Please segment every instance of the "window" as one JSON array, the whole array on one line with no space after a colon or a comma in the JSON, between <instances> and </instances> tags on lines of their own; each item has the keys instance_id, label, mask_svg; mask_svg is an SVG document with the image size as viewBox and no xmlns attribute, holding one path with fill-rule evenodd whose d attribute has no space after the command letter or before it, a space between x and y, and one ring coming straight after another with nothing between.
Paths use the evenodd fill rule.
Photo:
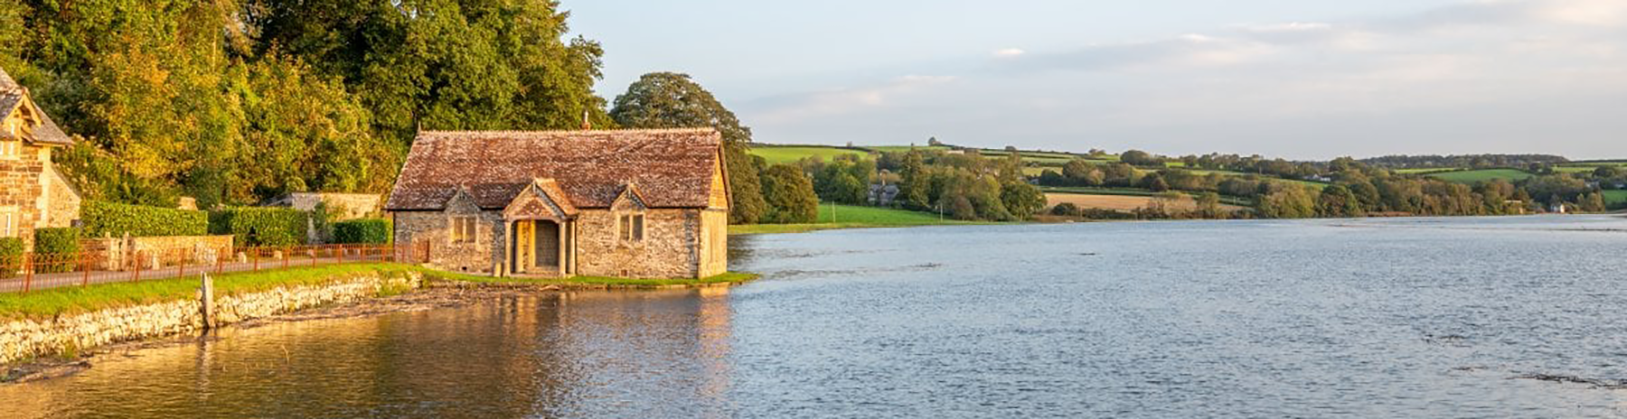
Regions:
<instances>
[{"instance_id":1,"label":"window","mask_svg":"<svg viewBox=\"0 0 1627 419\"><path fill-rule=\"evenodd\" d=\"M620 236L624 241L631 242L636 242L644 240L644 214L628 214L620 216Z\"/></svg>"},{"instance_id":2,"label":"window","mask_svg":"<svg viewBox=\"0 0 1627 419\"><path fill-rule=\"evenodd\" d=\"M19 234L17 225L19 217L15 208L0 209L0 237L7 237L5 238L17 237Z\"/></svg>"},{"instance_id":3,"label":"window","mask_svg":"<svg viewBox=\"0 0 1627 419\"><path fill-rule=\"evenodd\" d=\"M0 157L13 158L18 157L19 153L20 141L0 141Z\"/></svg>"},{"instance_id":4,"label":"window","mask_svg":"<svg viewBox=\"0 0 1627 419\"><path fill-rule=\"evenodd\" d=\"M450 218L450 236L454 244L463 244L476 243L478 240L478 218L471 216L458 216Z\"/></svg>"}]
</instances>

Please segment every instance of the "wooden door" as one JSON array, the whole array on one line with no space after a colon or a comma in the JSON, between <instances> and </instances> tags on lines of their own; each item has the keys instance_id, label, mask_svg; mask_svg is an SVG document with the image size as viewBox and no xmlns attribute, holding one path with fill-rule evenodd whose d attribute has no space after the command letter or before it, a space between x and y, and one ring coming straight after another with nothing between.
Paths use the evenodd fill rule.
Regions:
<instances>
[{"instance_id":1,"label":"wooden door","mask_svg":"<svg viewBox=\"0 0 1627 419\"><path fill-rule=\"evenodd\" d=\"M540 271L549 271L556 270L559 266L560 243L559 241L560 233L558 224L548 221L535 221L535 230L534 265Z\"/></svg>"}]
</instances>

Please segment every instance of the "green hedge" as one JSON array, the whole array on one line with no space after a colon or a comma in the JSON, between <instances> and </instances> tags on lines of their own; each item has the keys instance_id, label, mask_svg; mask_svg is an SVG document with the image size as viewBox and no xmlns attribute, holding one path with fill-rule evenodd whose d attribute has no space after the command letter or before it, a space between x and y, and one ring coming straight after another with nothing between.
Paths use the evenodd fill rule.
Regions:
<instances>
[{"instance_id":1,"label":"green hedge","mask_svg":"<svg viewBox=\"0 0 1627 419\"><path fill-rule=\"evenodd\" d=\"M343 244L387 244L391 242L392 230L390 221L385 219L359 219L332 223L334 243Z\"/></svg>"},{"instance_id":2,"label":"green hedge","mask_svg":"<svg viewBox=\"0 0 1627 419\"><path fill-rule=\"evenodd\" d=\"M208 219L209 233L221 235L229 234L234 236L234 243L238 246L270 246L274 247L302 245L306 243L309 214L303 211L284 208L234 208L210 213Z\"/></svg>"},{"instance_id":3,"label":"green hedge","mask_svg":"<svg viewBox=\"0 0 1627 419\"><path fill-rule=\"evenodd\" d=\"M22 270L21 262L25 247L24 241L20 238L0 238L0 278L8 278L13 277Z\"/></svg>"},{"instance_id":4,"label":"green hedge","mask_svg":"<svg viewBox=\"0 0 1627 419\"><path fill-rule=\"evenodd\" d=\"M97 237L106 234L119 238L126 233L139 237L166 236L198 236L207 234L209 229L208 216L205 212L120 204L96 201L85 201L81 207L80 217L83 223L85 236Z\"/></svg>"},{"instance_id":5,"label":"green hedge","mask_svg":"<svg viewBox=\"0 0 1627 419\"><path fill-rule=\"evenodd\" d=\"M74 270L80 248L80 230L72 228L44 228L35 230L35 259L40 262L37 268L39 272L48 273L68 272Z\"/></svg>"}]
</instances>

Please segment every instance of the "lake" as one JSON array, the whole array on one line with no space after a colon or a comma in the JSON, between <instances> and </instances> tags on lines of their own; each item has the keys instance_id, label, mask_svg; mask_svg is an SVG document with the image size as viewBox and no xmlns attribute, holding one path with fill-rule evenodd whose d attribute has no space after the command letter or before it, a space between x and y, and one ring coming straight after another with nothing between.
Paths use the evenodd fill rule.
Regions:
<instances>
[{"instance_id":1,"label":"lake","mask_svg":"<svg viewBox=\"0 0 1627 419\"><path fill-rule=\"evenodd\" d=\"M725 291L581 292L513 298L462 308L226 330L221 338L94 359L95 367L71 378L0 388L4 417L992 417L1621 417L1627 409L1627 287L1627 217L1560 217L1112 223L861 230L733 238L733 269L763 273L763 280Z\"/></svg>"}]
</instances>

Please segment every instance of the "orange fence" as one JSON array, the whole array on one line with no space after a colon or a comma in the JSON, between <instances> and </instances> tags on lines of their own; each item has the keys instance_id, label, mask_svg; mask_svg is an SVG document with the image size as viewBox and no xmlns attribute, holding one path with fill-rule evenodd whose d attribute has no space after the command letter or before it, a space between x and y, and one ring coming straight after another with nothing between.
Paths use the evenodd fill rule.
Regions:
<instances>
[{"instance_id":1,"label":"orange fence","mask_svg":"<svg viewBox=\"0 0 1627 419\"><path fill-rule=\"evenodd\" d=\"M259 247L234 249L176 249L169 251L136 251L120 253L98 252L83 252L75 254L47 254L27 253L11 258L0 257L0 293L25 293L36 290L73 286L84 287L97 284L179 278L206 273L215 274L283 269L297 267L360 262L391 262L418 263L429 260L428 242L413 246L379 245L330 245L283 247Z\"/></svg>"}]
</instances>

